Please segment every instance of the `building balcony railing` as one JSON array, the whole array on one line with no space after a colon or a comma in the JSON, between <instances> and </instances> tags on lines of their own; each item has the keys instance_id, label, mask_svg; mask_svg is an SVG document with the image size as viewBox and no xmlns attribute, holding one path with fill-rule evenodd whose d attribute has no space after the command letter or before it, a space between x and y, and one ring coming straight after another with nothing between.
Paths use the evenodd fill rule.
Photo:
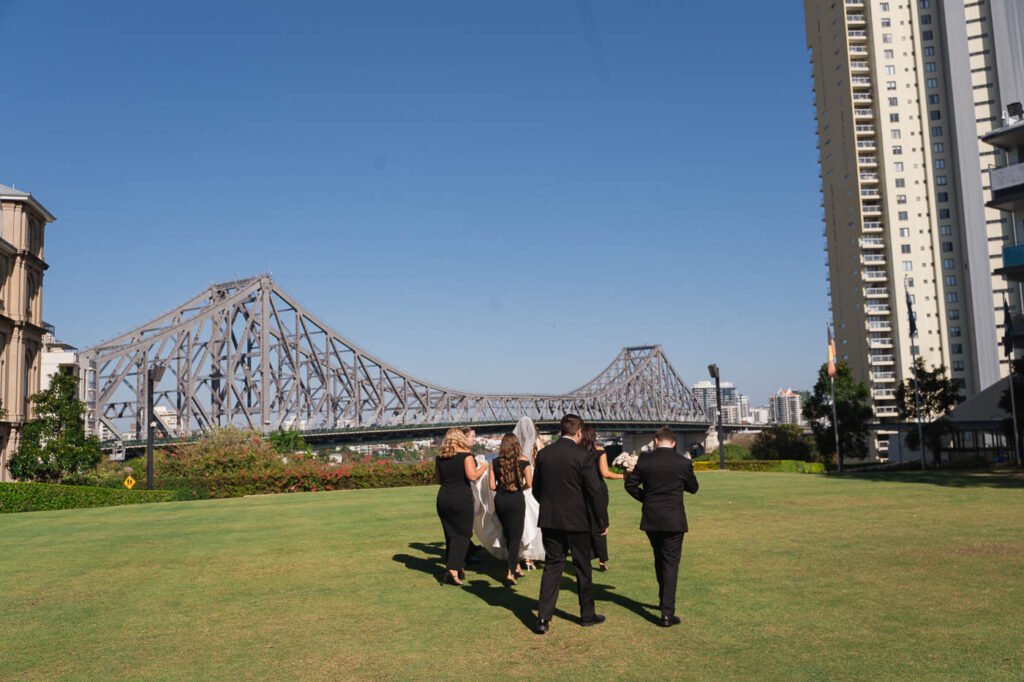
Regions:
<instances>
[{"instance_id":1,"label":"building balcony railing","mask_svg":"<svg viewBox=\"0 0 1024 682\"><path fill-rule=\"evenodd\" d=\"M858 149L862 149L873 150L877 147L873 139L858 139L856 145Z\"/></svg>"},{"instance_id":2,"label":"building balcony railing","mask_svg":"<svg viewBox=\"0 0 1024 682\"><path fill-rule=\"evenodd\" d=\"M870 364L875 366L879 366L894 365L894 355L873 355L869 357Z\"/></svg>"},{"instance_id":3,"label":"building balcony railing","mask_svg":"<svg viewBox=\"0 0 1024 682\"><path fill-rule=\"evenodd\" d=\"M1017 164L1006 167L991 169L989 175L992 199L986 204L991 207L1006 211L1021 212L1024 208L1024 164Z\"/></svg>"},{"instance_id":4,"label":"building balcony railing","mask_svg":"<svg viewBox=\"0 0 1024 682\"><path fill-rule=\"evenodd\" d=\"M847 7L856 6L863 7L864 0L845 0L845 4Z\"/></svg>"},{"instance_id":5,"label":"building balcony railing","mask_svg":"<svg viewBox=\"0 0 1024 682\"><path fill-rule=\"evenodd\" d=\"M848 24L861 24L865 23L865 16L862 14L847 14L846 19Z\"/></svg>"},{"instance_id":6,"label":"building balcony railing","mask_svg":"<svg viewBox=\"0 0 1024 682\"><path fill-rule=\"evenodd\" d=\"M869 339L869 347L878 349L887 348L892 348L892 342L891 338L885 337L878 337Z\"/></svg>"},{"instance_id":7,"label":"building balcony railing","mask_svg":"<svg viewBox=\"0 0 1024 682\"><path fill-rule=\"evenodd\" d=\"M859 119L870 118L874 119L874 111L871 109L859 108L854 109L854 117Z\"/></svg>"},{"instance_id":8,"label":"building balcony railing","mask_svg":"<svg viewBox=\"0 0 1024 682\"><path fill-rule=\"evenodd\" d=\"M852 55L867 55L869 51L867 47L859 45L851 45L848 51Z\"/></svg>"},{"instance_id":9,"label":"building balcony railing","mask_svg":"<svg viewBox=\"0 0 1024 682\"><path fill-rule=\"evenodd\" d=\"M887 315L891 314L891 308L886 304L879 304L870 304L866 306L866 312L870 315Z\"/></svg>"},{"instance_id":10,"label":"building balcony railing","mask_svg":"<svg viewBox=\"0 0 1024 682\"><path fill-rule=\"evenodd\" d=\"M892 382L896 380L895 372L890 371L886 371L874 372L874 370L871 374L872 381L879 382L886 382L884 383Z\"/></svg>"},{"instance_id":11,"label":"building balcony railing","mask_svg":"<svg viewBox=\"0 0 1024 682\"><path fill-rule=\"evenodd\" d=\"M880 215L882 212L881 206L877 205L869 204L862 204L862 213L866 215Z\"/></svg>"},{"instance_id":12,"label":"building balcony railing","mask_svg":"<svg viewBox=\"0 0 1024 682\"><path fill-rule=\"evenodd\" d=\"M851 80L851 84L855 87L870 87L871 83L871 79L866 77L853 77Z\"/></svg>"},{"instance_id":13,"label":"building balcony railing","mask_svg":"<svg viewBox=\"0 0 1024 682\"><path fill-rule=\"evenodd\" d=\"M874 125L865 124L855 125L855 133L859 135L863 135L868 134L873 135L875 131Z\"/></svg>"},{"instance_id":14,"label":"building balcony railing","mask_svg":"<svg viewBox=\"0 0 1024 682\"><path fill-rule=\"evenodd\" d=\"M883 238L869 237L864 237L859 240L861 248L884 248L885 242Z\"/></svg>"},{"instance_id":15,"label":"building balcony railing","mask_svg":"<svg viewBox=\"0 0 1024 682\"><path fill-rule=\"evenodd\" d=\"M863 42L867 40L867 32L863 30L848 30L848 37L850 41Z\"/></svg>"},{"instance_id":16,"label":"building balcony railing","mask_svg":"<svg viewBox=\"0 0 1024 682\"><path fill-rule=\"evenodd\" d=\"M884 229L884 225L882 222L878 221L865 220L863 223L863 227L864 231L872 232L875 231L880 231Z\"/></svg>"},{"instance_id":17,"label":"building balcony railing","mask_svg":"<svg viewBox=\"0 0 1024 682\"><path fill-rule=\"evenodd\" d=\"M865 172L861 172L859 175L861 182L879 182L879 176L877 173Z\"/></svg>"},{"instance_id":18,"label":"building balcony railing","mask_svg":"<svg viewBox=\"0 0 1024 682\"><path fill-rule=\"evenodd\" d=\"M875 406L875 415L878 417L894 417L898 416L898 408L894 406L877 405L879 406Z\"/></svg>"},{"instance_id":19,"label":"building balcony railing","mask_svg":"<svg viewBox=\"0 0 1024 682\"><path fill-rule=\"evenodd\" d=\"M883 389L876 389L872 390L872 397L876 399L894 399L896 393L895 389L889 388Z\"/></svg>"},{"instance_id":20,"label":"building balcony railing","mask_svg":"<svg viewBox=\"0 0 1024 682\"><path fill-rule=\"evenodd\" d=\"M862 197L879 197L882 195L878 189L870 188L866 188L862 189L860 193Z\"/></svg>"},{"instance_id":21,"label":"building balcony railing","mask_svg":"<svg viewBox=\"0 0 1024 682\"><path fill-rule=\"evenodd\" d=\"M863 281L876 282L887 281L888 277L886 271L864 271L862 275Z\"/></svg>"},{"instance_id":22,"label":"building balcony railing","mask_svg":"<svg viewBox=\"0 0 1024 682\"><path fill-rule=\"evenodd\" d=\"M858 156L858 164L863 167L870 166L877 166L877 158L872 156Z\"/></svg>"},{"instance_id":23,"label":"building balcony railing","mask_svg":"<svg viewBox=\"0 0 1024 682\"><path fill-rule=\"evenodd\" d=\"M869 102L874 99L871 93L858 93L854 92L852 99L858 102L863 103Z\"/></svg>"},{"instance_id":24,"label":"building balcony railing","mask_svg":"<svg viewBox=\"0 0 1024 682\"><path fill-rule=\"evenodd\" d=\"M868 62L858 61L853 61L850 63L851 71L858 72L869 71L870 67Z\"/></svg>"},{"instance_id":25,"label":"building balcony railing","mask_svg":"<svg viewBox=\"0 0 1024 682\"><path fill-rule=\"evenodd\" d=\"M864 289L864 295L869 298L888 298L889 294L889 290L884 287L868 287Z\"/></svg>"},{"instance_id":26,"label":"building balcony railing","mask_svg":"<svg viewBox=\"0 0 1024 682\"><path fill-rule=\"evenodd\" d=\"M883 322L869 322L865 323L866 330L877 332L891 332L892 330L891 324L887 321Z\"/></svg>"},{"instance_id":27,"label":"building balcony railing","mask_svg":"<svg viewBox=\"0 0 1024 682\"><path fill-rule=\"evenodd\" d=\"M873 253L862 254L861 259L861 264L884 265L886 261L885 255Z\"/></svg>"}]
</instances>

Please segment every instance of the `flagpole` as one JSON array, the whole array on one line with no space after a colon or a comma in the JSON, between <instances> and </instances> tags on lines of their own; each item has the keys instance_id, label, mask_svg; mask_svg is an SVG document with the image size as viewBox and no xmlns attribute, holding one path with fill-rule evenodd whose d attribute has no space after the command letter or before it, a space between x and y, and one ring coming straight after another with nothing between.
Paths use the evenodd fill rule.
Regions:
<instances>
[{"instance_id":1,"label":"flagpole","mask_svg":"<svg viewBox=\"0 0 1024 682\"><path fill-rule=\"evenodd\" d=\"M839 440L837 410L834 377L830 377L833 415L833 421L838 472L842 474L842 456L840 452Z\"/></svg>"},{"instance_id":2,"label":"flagpole","mask_svg":"<svg viewBox=\"0 0 1024 682\"><path fill-rule=\"evenodd\" d=\"M1022 466L1021 452L1019 438L1018 421L1015 403L1014 376L1012 354L1009 359L1010 368L1009 377L1011 404L1011 409L1013 421L1015 455L1018 467Z\"/></svg>"},{"instance_id":3,"label":"flagpole","mask_svg":"<svg viewBox=\"0 0 1024 682\"><path fill-rule=\"evenodd\" d=\"M826 328L828 340L828 357L827 372L830 379L832 407L833 415L833 429L834 431L838 473L842 473L842 456L840 452L839 437L839 425L837 415L837 407L835 391L835 384L834 380L836 372L836 355L834 345L834 341L830 325L826 322Z\"/></svg>"},{"instance_id":4,"label":"flagpole","mask_svg":"<svg viewBox=\"0 0 1024 682\"><path fill-rule=\"evenodd\" d=\"M926 468L925 456L926 458L925 445L923 439L923 431L921 415L920 397L918 379L918 368L917 357L915 354L913 362L914 387L915 391L915 403L917 423L917 427L919 439L919 445L921 452L921 468L923 472ZM912 346L913 344L913 336L912 338Z\"/></svg>"}]
</instances>

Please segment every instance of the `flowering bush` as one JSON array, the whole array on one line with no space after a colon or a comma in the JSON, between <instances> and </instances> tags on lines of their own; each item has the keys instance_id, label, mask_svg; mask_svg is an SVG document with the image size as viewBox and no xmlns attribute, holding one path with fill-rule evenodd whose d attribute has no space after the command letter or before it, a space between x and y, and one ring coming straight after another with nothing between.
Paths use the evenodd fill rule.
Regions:
<instances>
[{"instance_id":1,"label":"flowering bush","mask_svg":"<svg viewBox=\"0 0 1024 682\"><path fill-rule=\"evenodd\" d=\"M173 452L163 452L154 461L154 475L162 475L192 477L198 476L223 475L238 471L268 472L279 468L284 464L273 447L256 433L231 426L213 430L195 443L188 444Z\"/></svg>"}]
</instances>

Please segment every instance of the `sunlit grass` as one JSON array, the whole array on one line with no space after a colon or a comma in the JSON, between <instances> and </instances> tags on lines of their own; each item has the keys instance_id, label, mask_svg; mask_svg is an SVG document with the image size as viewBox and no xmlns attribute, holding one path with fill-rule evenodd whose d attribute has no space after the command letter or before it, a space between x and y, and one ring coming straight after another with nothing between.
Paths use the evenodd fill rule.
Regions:
<instances>
[{"instance_id":1,"label":"sunlit grass","mask_svg":"<svg viewBox=\"0 0 1024 682\"><path fill-rule=\"evenodd\" d=\"M1019 627L1024 620L1024 482L1019 475L944 474L843 478L790 474L709 472L700 474L701 492L687 498L691 530L684 544L678 608L684 625L666 630L654 626L656 589L647 538L638 530L640 505L612 484L611 571L596 574L598 608L609 620L597 628L579 628L575 593L564 590L549 635L532 635L540 573L529 573L514 591L500 585L504 564L493 559L467 572L467 588L439 585L441 528L433 510L436 487L307 494L0 516L0 679L232 679L466 677L730 678L811 679L861 678L1020 679L1024 676Z\"/></svg>"}]
</instances>

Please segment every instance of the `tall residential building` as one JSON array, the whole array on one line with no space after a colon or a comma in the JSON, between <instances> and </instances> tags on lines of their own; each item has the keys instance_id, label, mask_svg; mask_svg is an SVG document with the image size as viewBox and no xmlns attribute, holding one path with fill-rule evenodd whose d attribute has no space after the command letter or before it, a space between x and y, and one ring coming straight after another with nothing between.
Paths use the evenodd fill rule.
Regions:
<instances>
[{"instance_id":1,"label":"tall residential building","mask_svg":"<svg viewBox=\"0 0 1024 682\"><path fill-rule=\"evenodd\" d=\"M713 421L717 420L717 407L715 382L707 380L702 380L692 385L691 390L695 398L705 412L709 419ZM723 420L727 421L734 414L726 411L726 407L738 407L738 392L732 382L720 382L721 400L723 411ZM738 424L738 410L735 414Z\"/></svg>"},{"instance_id":2,"label":"tall residential building","mask_svg":"<svg viewBox=\"0 0 1024 682\"><path fill-rule=\"evenodd\" d=\"M769 398L769 419L772 424L800 424L802 420L802 405L801 396L791 389L781 389Z\"/></svg>"},{"instance_id":3,"label":"tall residential building","mask_svg":"<svg viewBox=\"0 0 1024 682\"><path fill-rule=\"evenodd\" d=\"M993 263L1012 234L1012 223L1005 213L985 206L986 169L997 164L1001 152L979 143L979 137L1001 125L1005 104L1022 99L1024 11L1019 0L804 0L807 37L812 56L831 303L838 357L849 362L855 378L870 385L875 415L882 423L896 419L895 386L911 375L913 356L918 353L928 366L946 365L965 398L979 392L1008 371L997 352L996 311L1007 288L1004 278L992 274ZM911 346L905 289L913 303L919 335ZM889 434L881 431L875 448L884 454ZM1017 293L1011 290L1011 305L1020 310Z\"/></svg>"},{"instance_id":4,"label":"tall residential building","mask_svg":"<svg viewBox=\"0 0 1024 682\"><path fill-rule=\"evenodd\" d=\"M31 406L28 397L40 391L40 361L43 335L46 331L42 318L42 289L44 273L48 266L43 259L44 232L46 224L56 219L29 193L0 184L0 406L4 410L0 420L0 480L8 480L7 459L19 446L22 426L30 417Z\"/></svg>"}]
</instances>

